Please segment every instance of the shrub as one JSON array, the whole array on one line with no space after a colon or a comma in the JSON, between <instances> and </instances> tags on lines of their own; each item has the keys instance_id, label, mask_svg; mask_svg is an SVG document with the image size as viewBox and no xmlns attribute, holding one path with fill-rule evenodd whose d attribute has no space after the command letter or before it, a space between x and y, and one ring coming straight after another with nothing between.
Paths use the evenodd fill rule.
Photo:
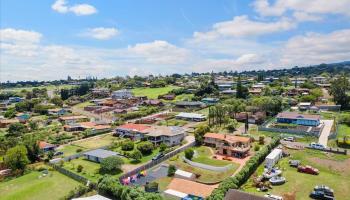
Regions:
<instances>
[{"instance_id":1,"label":"shrub","mask_svg":"<svg viewBox=\"0 0 350 200\"><path fill-rule=\"evenodd\" d=\"M260 145L264 145L264 142L265 136L261 135L263 136L259 136L259 143Z\"/></svg>"},{"instance_id":2,"label":"shrub","mask_svg":"<svg viewBox=\"0 0 350 200\"><path fill-rule=\"evenodd\" d=\"M83 166L82 165L78 165L77 170L78 173L82 172L83 168Z\"/></svg>"},{"instance_id":3,"label":"shrub","mask_svg":"<svg viewBox=\"0 0 350 200\"><path fill-rule=\"evenodd\" d=\"M161 143L159 147L159 151L162 152L163 152L167 149L167 145L163 143Z\"/></svg>"},{"instance_id":4,"label":"shrub","mask_svg":"<svg viewBox=\"0 0 350 200\"><path fill-rule=\"evenodd\" d=\"M134 142L128 139L128 140L123 141L121 145L121 149L124 151L130 151L134 149Z\"/></svg>"},{"instance_id":5,"label":"shrub","mask_svg":"<svg viewBox=\"0 0 350 200\"><path fill-rule=\"evenodd\" d=\"M168 171L168 175L169 177L174 176L174 175L176 171L176 167L173 165L169 165Z\"/></svg>"},{"instance_id":6,"label":"shrub","mask_svg":"<svg viewBox=\"0 0 350 200\"><path fill-rule=\"evenodd\" d=\"M101 167L100 170L104 173L110 173L114 171L119 171L121 167L122 164L124 164L123 160L119 157L115 156L111 156L106 158L101 161L100 166Z\"/></svg>"},{"instance_id":7,"label":"shrub","mask_svg":"<svg viewBox=\"0 0 350 200\"><path fill-rule=\"evenodd\" d=\"M260 146L259 145L255 145L254 147L254 151L259 151L260 150Z\"/></svg>"},{"instance_id":8,"label":"shrub","mask_svg":"<svg viewBox=\"0 0 350 200\"><path fill-rule=\"evenodd\" d=\"M185 151L185 157L190 160L192 159L194 154L194 150L191 148L187 149Z\"/></svg>"},{"instance_id":9,"label":"shrub","mask_svg":"<svg viewBox=\"0 0 350 200\"><path fill-rule=\"evenodd\" d=\"M152 153L154 147L152 143L148 141L144 141L146 142L142 142L138 144L137 149L144 155L148 155Z\"/></svg>"},{"instance_id":10,"label":"shrub","mask_svg":"<svg viewBox=\"0 0 350 200\"><path fill-rule=\"evenodd\" d=\"M80 148L76 150L76 153L78 153L82 152L82 148L81 150Z\"/></svg>"},{"instance_id":11,"label":"shrub","mask_svg":"<svg viewBox=\"0 0 350 200\"><path fill-rule=\"evenodd\" d=\"M137 161L138 161L142 159L142 153L138 150L136 150L132 152L130 156L131 158Z\"/></svg>"}]
</instances>

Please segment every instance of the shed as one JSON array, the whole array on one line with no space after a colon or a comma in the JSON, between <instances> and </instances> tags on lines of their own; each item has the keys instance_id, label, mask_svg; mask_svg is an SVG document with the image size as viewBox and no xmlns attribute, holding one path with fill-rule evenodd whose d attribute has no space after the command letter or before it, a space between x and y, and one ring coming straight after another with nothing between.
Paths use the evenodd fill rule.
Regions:
<instances>
[{"instance_id":1,"label":"shed","mask_svg":"<svg viewBox=\"0 0 350 200\"><path fill-rule=\"evenodd\" d=\"M88 197L74 198L71 200L112 200L110 199L105 197L97 194L97 195L90 196Z\"/></svg>"},{"instance_id":2,"label":"shed","mask_svg":"<svg viewBox=\"0 0 350 200\"><path fill-rule=\"evenodd\" d=\"M87 159L96 162L100 162L104 159L108 157L114 156L118 156L118 153L112 151L101 149L96 149L94 150L93 150L86 152L83 154L86 158Z\"/></svg>"},{"instance_id":3,"label":"shed","mask_svg":"<svg viewBox=\"0 0 350 200\"><path fill-rule=\"evenodd\" d=\"M187 195L188 194L184 193L174 190L170 189L168 189L164 191L164 196L169 198L172 199L178 199L180 200L186 197Z\"/></svg>"},{"instance_id":4,"label":"shed","mask_svg":"<svg viewBox=\"0 0 350 200\"><path fill-rule=\"evenodd\" d=\"M279 149L277 148L273 150L265 159L265 167L269 169L271 169L279 160L280 159L281 159L283 155L282 154L282 149Z\"/></svg>"},{"instance_id":5,"label":"shed","mask_svg":"<svg viewBox=\"0 0 350 200\"><path fill-rule=\"evenodd\" d=\"M176 170L174 177L179 178L190 180L196 179L195 178L195 174L185 171L181 170L177 169L179 170Z\"/></svg>"}]
</instances>

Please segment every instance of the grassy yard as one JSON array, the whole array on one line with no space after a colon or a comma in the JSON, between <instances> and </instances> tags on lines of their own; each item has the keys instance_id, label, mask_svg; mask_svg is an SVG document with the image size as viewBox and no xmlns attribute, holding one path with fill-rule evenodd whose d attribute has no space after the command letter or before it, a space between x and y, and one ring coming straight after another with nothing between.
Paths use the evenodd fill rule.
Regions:
<instances>
[{"instance_id":1,"label":"grassy yard","mask_svg":"<svg viewBox=\"0 0 350 200\"><path fill-rule=\"evenodd\" d=\"M348 194L350 194L350 171L348 167L350 163L350 158L344 155L327 154L319 151L309 150L288 150L291 154L291 158L284 158L277 164L283 171L283 175L287 181L284 185L278 186L274 186L272 190L267 191L272 194L281 195L285 197L291 197L288 199L298 199L302 200L310 199L308 196L314 186L322 184L326 185L334 189L336 199L340 200L344 200L348 199ZM301 161L302 165L310 165L319 169L320 170L320 174L316 176L297 172L296 168L293 168L288 165L288 159L296 159ZM242 186L242 189L248 192L255 193L259 195L264 195L265 193L257 191L255 187L252 186L252 177L246 184ZM255 175L261 175L263 171L263 165L260 165Z\"/></svg>"},{"instance_id":2,"label":"grassy yard","mask_svg":"<svg viewBox=\"0 0 350 200\"><path fill-rule=\"evenodd\" d=\"M234 164L232 162L228 161L215 159L211 158L213 154L209 147L201 146L202 147L194 148L194 149L197 154L197 155L192 158L192 161L209 165L214 166L219 166L217 167L226 166L230 164Z\"/></svg>"},{"instance_id":3,"label":"grassy yard","mask_svg":"<svg viewBox=\"0 0 350 200\"><path fill-rule=\"evenodd\" d=\"M97 180L103 175L99 174L100 164L95 162L90 161L83 158L77 158L79 159L74 159L68 162L65 162L64 164L64 168L80 175L86 177L86 178L95 182L99 181ZM82 172L78 173L77 171L77 167L80 165L84 167L83 168Z\"/></svg>"},{"instance_id":4,"label":"grassy yard","mask_svg":"<svg viewBox=\"0 0 350 200\"><path fill-rule=\"evenodd\" d=\"M157 88L146 88L144 87L132 89L133 94L136 96L146 96L150 99L157 99L159 95L167 94L170 91L174 89L178 88L180 87L174 86L165 86L167 87Z\"/></svg>"},{"instance_id":5,"label":"grassy yard","mask_svg":"<svg viewBox=\"0 0 350 200\"><path fill-rule=\"evenodd\" d=\"M80 103L73 106L80 109L82 109L87 106L91 106L96 104L89 102L91 101L87 101L82 103Z\"/></svg>"},{"instance_id":6,"label":"grassy yard","mask_svg":"<svg viewBox=\"0 0 350 200\"><path fill-rule=\"evenodd\" d=\"M79 141L75 142L74 141L74 145L88 149L93 149L105 146L110 145L115 141L119 140L119 138L115 137L110 134L104 134L106 135L97 136L99 137L94 137Z\"/></svg>"},{"instance_id":7,"label":"grassy yard","mask_svg":"<svg viewBox=\"0 0 350 200\"><path fill-rule=\"evenodd\" d=\"M60 147L56 150L59 151L63 152L63 156L66 157L64 156L68 156L76 154L78 149L81 149L83 151L89 150L87 149L79 146L71 145L66 145L62 147Z\"/></svg>"},{"instance_id":8,"label":"grassy yard","mask_svg":"<svg viewBox=\"0 0 350 200\"><path fill-rule=\"evenodd\" d=\"M158 122L157 125L164 126L183 126L189 123L187 122L189 121L175 119L171 119L166 121L165 120Z\"/></svg>"},{"instance_id":9,"label":"grassy yard","mask_svg":"<svg viewBox=\"0 0 350 200\"><path fill-rule=\"evenodd\" d=\"M40 200L46 200L48 199L53 200L57 200L63 197L68 194L68 192L81 184L55 171L50 171L48 176L40 178L41 173L35 171L20 177L4 182L0 182L0 192L1 196L0 199L5 200L33 200L31 199Z\"/></svg>"},{"instance_id":10,"label":"grassy yard","mask_svg":"<svg viewBox=\"0 0 350 200\"><path fill-rule=\"evenodd\" d=\"M340 126L339 124L338 132L337 136L338 138L346 136L350 136L350 126L349 126L345 124L341 124Z\"/></svg>"}]
</instances>

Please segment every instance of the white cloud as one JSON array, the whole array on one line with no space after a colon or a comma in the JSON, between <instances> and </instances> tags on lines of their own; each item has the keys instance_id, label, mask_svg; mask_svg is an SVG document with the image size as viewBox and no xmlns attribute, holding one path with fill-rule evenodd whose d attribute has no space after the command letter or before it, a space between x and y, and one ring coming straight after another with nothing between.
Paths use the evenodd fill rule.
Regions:
<instances>
[{"instance_id":1,"label":"white cloud","mask_svg":"<svg viewBox=\"0 0 350 200\"><path fill-rule=\"evenodd\" d=\"M300 22L309 21L318 21L322 20L322 17L318 15L313 15L305 12L297 11L293 13L294 18L298 21Z\"/></svg>"},{"instance_id":2,"label":"white cloud","mask_svg":"<svg viewBox=\"0 0 350 200\"><path fill-rule=\"evenodd\" d=\"M303 12L311 14L339 14L343 15L350 16L349 8L350 8L350 0L334 0L336 1L328 0L276 0L275 3L272 3L268 0L256 0L253 4L254 8L260 15L265 16L280 16L289 10Z\"/></svg>"},{"instance_id":3,"label":"white cloud","mask_svg":"<svg viewBox=\"0 0 350 200\"><path fill-rule=\"evenodd\" d=\"M42 36L43 35L39 33L34 31L21 30L17 29L7 28L5 29L0 29L0 40L1 42L18 43L38 43L40 40Z\"/></svg>"},{"instance_id":4,"label":"white cloud","mask_svg":"<svg viewBox=\"0 0 350 200\"><path fill-rule=\"evenodd\" d=\"M87 32L82 34L84 36L86 36L94 38L100 40L107 40L112 38L118 35L119 33L119 31L115 28L111 28L100 27L96 28L88 29Z\"/></svg>"},{"instance_id":5,"label":"white cloud","mask_svg":"<svg viewBox=\"0 0 350 200\"><path fill-rule=\"evenodd\" d=\"M324 62L333 62L350 59L350 29L345 29L332 32L327 34L311 33L301 36L296 36L288 40L284 47L282 51L281 63L288 66L299 65L318 64Z\"/></svg>"},{"instance_id":6,"label":"white cloud","mask_svg":"<svg viewBox=\"0 0 350 200\"><path fill-rule=\"evenodd\" d=\"M251 20L245 15L241 16L237 16L233 18L233 20L221 22L214 24L211 31L205 32L194 32L193 36L195 40L199 41L212 40L216 39L219 37L245 37L262 35L271 33L284 31L292 29L296 27L296 24L288 18L283 18L278 21L270 22L255 21Z\"/></svg>"},{"instance_id":7,"label":"white cloud","mask_svg":"<svg viewBox=\"0 0 350 200\"><path fill-rule=\"evenodd\" d=\"M54 4L50 7L54 10L60 13L66 13L71 12L78 16L86 15L90 15L96 13L97 13L97 9L93 6L88 4L77 4L72 6L68 6L67 3L67 1L63 0L58 0L54 2Z\"/></svg>"},{"instance_id":8,"label":"white cloud","mask_svg":"<svg viewBox=\"0 0 350 200\"><path fill-rule=\"evenodd\" d=\"M147 62L152 63L174 64L178 64L183 62L188 58L189 54L189 53L186 49L180 48L165 41L159 40L158 40L148 43L140 43L136 44L133 46L129 46L128 49L129 55L133 55L133 56L145 58Z\"/></svg>"}]
</instances>

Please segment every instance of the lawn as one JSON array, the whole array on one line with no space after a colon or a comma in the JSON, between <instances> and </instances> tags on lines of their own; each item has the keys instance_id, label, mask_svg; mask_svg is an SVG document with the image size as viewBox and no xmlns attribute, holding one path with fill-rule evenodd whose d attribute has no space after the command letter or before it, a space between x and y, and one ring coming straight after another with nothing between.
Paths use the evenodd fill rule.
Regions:
<instances>
[{"instance_id":1,"label":"lawn","mask_svg":"<svg viewBox=\"0 0 350 200\"><path fill-rule=\"evenodd\" d=\"M93 137L79 141L73 143L75 144L73 145L88 149L95 149L101 147L107 146L112 144L115 141L119 140L119 138L115 137L110 134L106 134L94 137Z\"/></svg>"},{"instance_id":2,"label":"lawn","mask_svg":"<svg viewBox=\"0 0 350 200\"><path fill-rule=\"evenodd\" d=\"M63 153L64 158L66 156L74 155L74 154L78 153L77 150L80 149L83 151L89 150L87 149L79 146L71 145L67 145L57 148L57 152L58 151L64 152Z\"/></svg>"},{"instance_id":3,"label":"lawn","mask_svg":"<svg viewBox=\"0 0 350 200\"><path fill-rule=\"evenodd\" d=\"M308 195L312 190L314 186L322 184L326 185L334 189L336 199L341 200L348 199L348 194L350 194L350 171L348 167L350 163L350 158L344 155L327 154L319 151L312 150L306 149L308 150L288 150L291 154L291 158L284 158L277 164L283 171L283 175L287 181L284 185L278 186L274 186L272 190L267 191L272 194L281 195L285 197L285 199L287 194L292 199L296 199L300 200L309 199ZM320 174L316 176L297 172L295 168L290 167L288 164L288 159L295 159L300 160L303 165L310 165L319 169L320 170ZM242 186L243 190L260 195L264 195L265 193L257 191L255 187L252 186L252 177L246 184ZM263 170L263 165L260 165L255 175L261 175Z\"/></svg>"},{"instance_id":4,"label":"lawn","mask_svg":"<svg viewBox=\"0 0 350 200\"><path fill-rule=\"evenodd\" d=\"M214 166L223 167L221 166L226 166L233 163L229 161L214 159L212 158L213 154L213 153L210 149L210 147L201 146L201 147L194 148L195 151L197 155L195 155L192 159L192 161L209 165Z\"/></svg>"},{"instance_id":5,"label":"lawn","mask_svg":"<svg viewBox=\"0 0 350 200\"><path fill-rule=\"evenodd\" d=\"M158 122L157 125L164 126L183 126L189 123L187 122L189 121L175 119L172 119L168 120L167 121L165 120Z\"/></svg>"},{"instance_id":6,"label":"lawn","mask_svg":"<svg viewBox=\"0 0 350 200\"><path fill-rule=\"evenodd\" d=\"M73 106L80 109L82 109L87 106L91 106L96 104L89 102L91 101L87 101L82 103L80 103Z\"/></svg>"},{"instance_id":7,"label":"lawn","mask_svg":"<svg viewBox=\"0 0 350 200\"><path fill-rule=\"evenodd\" d=\"M349 126L345 124L341 124L340 126L339 124L337 138L343 137L346 136L350 136L350 126Z\"/></svg>"},{"instance_id":8,"label":"lawn","mask_svg":"<svg viewBox=\"0 0 350 200\"><path fill-rule=\"evenodd\" d=\"M136 96L146 96L150 99L157 99L159 95L163 95L168 93L170 91L174 89L178 88L180 87L174 86L165 86L167 87L157 88L152 88L144 87L132 89L133 94Z\"/></svg>"},{"instance_id":9,"label":"lawn","mask_svg":"<svg viewBox=\"0 0 350 200\"><path fill-rule=\"evenodd\" d=\"M42 173L34 171L23 176L4 182L0 182L0 192L2 200L33 200L31 199L40 200L48 200L46 199L54 200L63 198L68 192L76 187L80 184L74 180L67 177L55 171L49 171L49 175L45 177L39 178Z\"/></svg>"}]
</instances>

